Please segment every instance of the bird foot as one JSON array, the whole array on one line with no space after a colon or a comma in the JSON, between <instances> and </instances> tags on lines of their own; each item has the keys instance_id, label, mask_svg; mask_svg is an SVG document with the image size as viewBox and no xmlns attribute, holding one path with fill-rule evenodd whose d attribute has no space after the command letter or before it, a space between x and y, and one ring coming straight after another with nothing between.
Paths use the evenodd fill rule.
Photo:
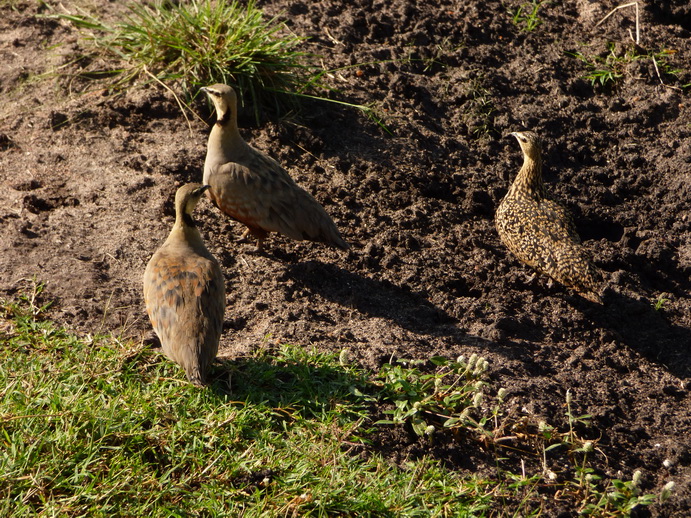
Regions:
<instances>
[{"instance_id":1,"label":"bird foot","mask_svg":"<svg viewBox=\"0 0 691 518\"><path fill-rule=\"evenodd\" d=\"M525 281L527 285L529 285L533 283L538 275L537 272L530 273L532 274L525 273Z\"/></svg>"},{"instance_id":2,"label":"bird foot","mask_svg":"<svg viewBox=\"0 0 691 518\"><path fill-rule=\"evenodd\" d=\"M239 242L248 242L248 243L252 241L249 236L255 237L256 248L256 252L264 252L264 239L256 237L248 227L239 238Z\"/></svg>"},{"instance_id":3,"label":"bird foot","mask_svg":"<svg viewBox=\"0 0 691 518\"><path fill-rule=\"evenodd\" d=\"M245 229L245 230L242 234L239 239L240 242L244 242L249 241L247 236L251 233L250 229Z\"/></svg>"}]
</instances>

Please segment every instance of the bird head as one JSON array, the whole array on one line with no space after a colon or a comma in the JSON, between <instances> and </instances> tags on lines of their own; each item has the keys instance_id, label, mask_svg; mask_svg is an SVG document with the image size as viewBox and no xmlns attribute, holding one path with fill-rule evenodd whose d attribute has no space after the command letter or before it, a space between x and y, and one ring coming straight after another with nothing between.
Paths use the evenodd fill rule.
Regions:
<instances>
[{"instance_id":1,"label":"bird head","mask_svg":"<svg viewBox=\"0 0 691 518\"><path fill-rule=\"evenodd\" d=\"M191 216L197 204L204 193L211 186L192 183L181 186L176 193L175 204L178 217L182 217L184 221L190 224ZM194 226L192 222L191 226Z\"/></svg>"},{"instance_id":2,"label":"bird head","mask_svg":"<svg viewBox=\"0 0 691 518\"><path fill-rule=\"evenodd\" d=\"M206 93L209 98L213 103L217 114L217 123L224 124L228 121L234 119L237 105L237 98L236 93L233 88L227 85L218 83L207 87L202 87L201 90Z\"/></svg>"},{"instance_id":3,"label":"bird head","mask_svg":"<svg viewBox=\"0 0 691 518\"><path fill-rule=\"evenodd\" d=\"M510 135L514 136L518 141L524 155L534 160L537 160L541 158L542 139L534 132L530 131L523 131L521 132L512 132Z\"/></svg>"}]
</instances>

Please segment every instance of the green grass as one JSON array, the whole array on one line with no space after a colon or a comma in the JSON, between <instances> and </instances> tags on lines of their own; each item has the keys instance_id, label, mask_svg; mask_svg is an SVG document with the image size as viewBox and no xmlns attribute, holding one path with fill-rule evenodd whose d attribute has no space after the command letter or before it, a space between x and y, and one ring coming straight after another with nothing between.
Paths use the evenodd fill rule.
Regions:
<instances>
[{"instance_id":1,"label":"green grass","mask_svg":"<svg viewBox=\"0 0 691 518\"><path fill-rule=\"evenodd\" d=\"M542 6L548 4L548 1L544 1L532 0L530 3L522 5L515 11L509 11L512 17L512 22L524 32L531 32L537 28L542 22L538 16L538 12Z\"/></svg>"},{"instance_id":2,"label":"green grass","mask_svg":"<svg viewBox=\"0 0 691 518\"><path fill-rule=\"evenodd\" d=\"M363 446L368 403L354 393L356 387L366 388L362 371L339 362L337 357L287 346L218 368L212 388L199 390L186 383L179 368L145 347L108 338L79 339L48 322L42 322L26 300L4 305L1 320L4 344L0 353L0 385L4 387L0 404L0 513L4 516L62 515L69 516L168 516L172 515L283 516L457 516L487 509L489 494L475 495L483 483L478 480L463 481L428 458L413 462L401 470L376 455L362 457L349 451Z\"/></svg>"},{"instance_id":3,"label":"green grass","mask_svg":"<svg viewBox=\"0 0 691 518\"><path fill-rule=\"evenodd\" d=\"M241 105L250 106L258 122L264 114L286 116L299 112L303 101L307 99L330 102L359 110L387 132L391 133L371 105L363 105L327 97L336 90L322 81L325 77L339 70L324 70L320 57L302 50L305 38L295 34L278 18L267 18L252 0L243 5L237 1L190 0L183 2L157 0L151 3L130 3L128 15L122 21L110 24L86 13L76 14L51 14L47 16L69 21L81 30L83 42L89 50L87 55L75 60L72 65L83 67L75 74L83 79L99 81L100 88L118 91L139 83L157 83L174 92L182 92L188 100L197 97L200 87L216 83L227 83L236 88ZM182 111L191 109L178 99Z\"/></svg>"},{"instance_id":4,"label":"green grass","mask_svg":"<svg viewBox=\"0 0 691 518\"><path fill-rule=\"evenodd\" d=\"M202 86L218 82L232 84L237 87L242 101L246 95L252 105L282 111L294 106L295 94L305 92L319 75L318 69L311 61L311 56L299 49L303 39L289 31L285 24L275 18L267 19L252 0L245 5L236 2L213 2L209 0L192 0L188 2L157 1L151 4L133 2L129 7L129 13L121 23L109 24L87 14L73 15L57 14L59 18L69 20L86 32L84 36L92 45L96 52L115 66L110 69L90 72L92 76L111 75L113 87L123 87L135 80L151 80L150 74L160 81L180 88L192 98Z\"/></svg>"},{"instance_id":5,"label":"green grass","mask_svg":"<svg viewBox=\"0 0 691 518\"><path fill-rule=\"evenodd\" d=\"M667 298L665 298L662 294L651 304L655 311L661 311L670 300Z\"/></svg>"},{"instance_id":6,"label":"green grass","mask_svg":"<svg viewBox=\"0 0 691 518\"><path fill-rule=\"evenodd\" d=\"M42 285L35 285L25 296L0 303L0 482L0 515L12 517L41 515L76 516L353 516L422 517L540 515L545 499L558 492L576 509L598 516L625 516L633 508L668 499L673 489L670 483L659 497L639 493L640 472L630 481L602 480L596 476L597 442L582 440L576 431L591 417L574 415L567 395L567 425L563 431L544 422L535 427L504 412L505 389L494 392L487 378L488 362L476 355L451 361L437 356L429 361L393 361L374 374L349 363L345 357L287 345L273 349L261 348L252 356L216 366L210 388L191 387L178 367L145 346L108 337L77 337L40 318L47 307L40 304ZM395 466L379 455L372 443L379 431L409 425L430 448L440 433L497 454L494 478L458 474L426 456ZM545 467L527 475L498 468L510 452L524 455L529 464L539 454ZM571 461L573 476L553 480L547 464L556 450ZM376 421L378 416L389 414L393 419ZM516 444L517 434L528 438Z\"/></svg>"},{"instance_id":7,"label":"green grass","mask_svg":"<svg viewBox=\"0 0 691 518\"><path fill-rule=\"evenodd\" d=\"M661 84L666 84L670 81L679 83L678 79L685 74L683 70L675 67L671 61L676 51L664 48L658 51L646 51L634 45L629 46L623 50L614 43L610 42L604 55L586 55L579 51L575 52L567 52L568 55L577 59L583 63L587 71L583 77L590 81L592 85L608 88L614 88L629 74L627 70L628 66L637 61L648 61L653 65L657 79ZM686 89L689 85L681 85L680 89Z\"/></svg>"}]
</instances>

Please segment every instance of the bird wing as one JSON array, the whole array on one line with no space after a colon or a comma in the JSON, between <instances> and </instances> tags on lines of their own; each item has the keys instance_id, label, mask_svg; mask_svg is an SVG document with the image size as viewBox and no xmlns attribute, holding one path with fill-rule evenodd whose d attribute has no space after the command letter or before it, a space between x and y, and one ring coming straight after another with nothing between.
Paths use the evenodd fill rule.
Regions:
<instances>
[{"instance_id":1,"label":"bird wing","mask_svg":"<svg viewBox=\"0 0 691 518\"><path fill-rule=\"evenodd\" d=\"M544 198L539 201L538 213L540 216L540 222L543 227L548 233L551 239L557 242L569 241L573 243L579 244L581 240L570 212L566 207L552 199L548 198Z\"/></svg>"},{"instance_id":2,"label":"bird wing","mask_svg":"<svg viewBox=\"0 0 691 518\"><path fill-rule=\"evenodd\" d=\"M497 213L496 223L498 232L506 245L520 260L544 273L548 273L556 268L559 260L554 250L560 247L565 235L563 226L554 215L546 214L538 200L530 198L507 198L502 203Z\"/></svg>"},{"instance_id":3,"label":"bird wing","mask_svg":"<svg viewBox=\"0 0 691 518\"><path fill-rule=\"evenodd\" d=\"M307 239L334 243L341 247L346 247L333 221L316 199L295 183L285 170L277 162L256 150L252 152L242 163L230 162L211 168L209 183L211 187L211 196L222 211L250 227L260 228L270 232L278 232L297 240Z\"/></svg>"},{"instance_id":4,"label":"bird wing","mask_svg":"<svg viewBox=\"0 0 691 518\"><path fill-rule=\"evenodd\" d=\"M504 201L500 207L496 223L501 237L505 244L521 261L546 274L563 284L573 287L589 300L598 301L601 282L601 271L590 262L587 252L583 249L574 224L569 212L564 206L552 200L509 199Z\"/></svg>"},{"instance_id":5,"label":"bird wing","mask_svg":"<svg viewBox=\"0 0 691 518\"><path fill-rule=\"evenodd\" d=\"M152 258L147 266L144 277L144 296L148 313L165 353L175 361L185 366L190 360L190 356L197 357L202 348L214 347L214 358L222 328L225 302L223 275L216 261L191 252L180 254L163 246Z\"/></svg>"}]
</instances>

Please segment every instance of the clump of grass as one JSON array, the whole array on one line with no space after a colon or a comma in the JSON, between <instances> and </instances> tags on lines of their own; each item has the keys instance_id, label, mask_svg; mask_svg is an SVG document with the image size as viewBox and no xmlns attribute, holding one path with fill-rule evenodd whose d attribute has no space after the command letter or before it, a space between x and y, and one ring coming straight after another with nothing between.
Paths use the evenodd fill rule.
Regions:
<instances>
[{"instance_id":1,"label":"clump of grass","mask_svg":"<svg viewBox=\"0 0 691 518\"><path fill-rule=\"evenodd\" d=\"M665 84L663 80L669 78L678 79L683 73L682 69L676 68L669 60L676 52L672 50L664 49L657 51L645 51L636 45L630 45L623 52L614 42L608 42L605 55L586 55L581 52L567 52L567 54L579 60L585 65L587 72L583 77L591 82L593 86L598 85L602 87L613 88L627 75L627 66L637 61L647 61L652 63L656 74L661 84ZM688 84L681 87L686 88Z\"/></svg>"},{"instance_id":2,"label":"clump of grass","mask_svg":"<svg viewBox=\"0 0 691 518\"><path fill-rule=\"evenodd\" d=\"M250 104L258 121L263 113L286 115L299 110L301 101L307 99L334 102L360 111L390 134L372 106L355 104L326 97L333 90L321 82L323 77L333 71L324 70L318 63L320 57L300 50L305 38L292 33L286 25L276 17L267 19L253 0L244 5L236 1L191 0L187 2L158 0L152 3L136 3L129 6L129 13L121 23L109 24L87 14L70 15L58 14L53 17L70 21L86 33L85 38L95 51L89 62L113 64L107 69L83 70L78 74L85 78L105 80L110 90L120 90L137 81L156 81L169 89L183 91L188 99L197 96L200 87L215 83L226 83L235 87L242 105Z\"/></svg>"},{"instance_id":3,"label":"clump of grass","mask_svg":"<svg viewBox=\"0 0 691 518\"><path fill-rule=\"evenodd\" d=\"M217 82L236 85L240 96L247 95L253 106L281 112L294 107L295 95L307 91L318 76L318 69L311 61L312 56L299 49L304 39L292 33L282 22L275 18L267 19L253 0L244 5L235 0L228 2L205 0L192 0L188 2L158 1L152 4L140 3L130 5L128 14L123 21L111 25L88 15L57 15L88 31L87 37L97 51L109 61L119 63L119 67L109 71L113 76L113 88L123 87L137 79L150 80L149 73L164 83L174 82L192 97L200 87Z\"/></svg>"},{"instance_id":4,"label":"clump of grass","mask_svg":"<svg viewBox=\"0 0 691 518\"><path fill-rule=\"evenodd\" d=\"M377 424L397 424L409 422L417 435L422 436L431 434L439 427L450 429L475 425L476 421L471 416L473 409L478 408L483 400L482 388L486 383L481 380L488 367L487 360L473 354L467 361L461 356L455 362L442 357L432 357L429 362L436 367L432 372L426 373L419 368L427 362L422 361L400 360L391 364L385 364L378 375L382 378L381 386L385 401L393 403L394 408L384 412L392 416L392 420L380 420Z\"/></svg>"},{"instance_id":5,"label":"clump of grass","mask_svg":"<svg viewBox=\"0 0 691 518\"><path fill-rule=\"evenodd\" d=\"M544 1L532 0L530 3L522 5L514 12L510 11L514 25L520 27L520 31L531 32L537 28L542 22L538 15L538 12L542 6L549 2Z\"/></svg>"},{"instance_id":6,"label":"clump of grass","mask_svg":"<svg viewBox=\"0 0 691 518\"><path fill-rule=\"evenodd\" d=\"M607 54L604 56L587 56L580 52L566 53L580 60L586 67L588 71L583 77L591 82L593 86L597 84L604 86L612 85L623 77L625 66L631 61L631 57L627 58L618 57L615 51L616 45L610 41L607 46Z\"/></svg>"},{"instance_id":7,"label":"clump of grass","mask_svg":"<svg viewBox=\"0 0 691 518\"><path fill-rule=\"evenodd\" d=\"M669 301L671 300L665 297L664 298L664 294L661 294L655 301L655 302L651 304L655 311L661 311Z\"/></svg>"}]
</instances>

